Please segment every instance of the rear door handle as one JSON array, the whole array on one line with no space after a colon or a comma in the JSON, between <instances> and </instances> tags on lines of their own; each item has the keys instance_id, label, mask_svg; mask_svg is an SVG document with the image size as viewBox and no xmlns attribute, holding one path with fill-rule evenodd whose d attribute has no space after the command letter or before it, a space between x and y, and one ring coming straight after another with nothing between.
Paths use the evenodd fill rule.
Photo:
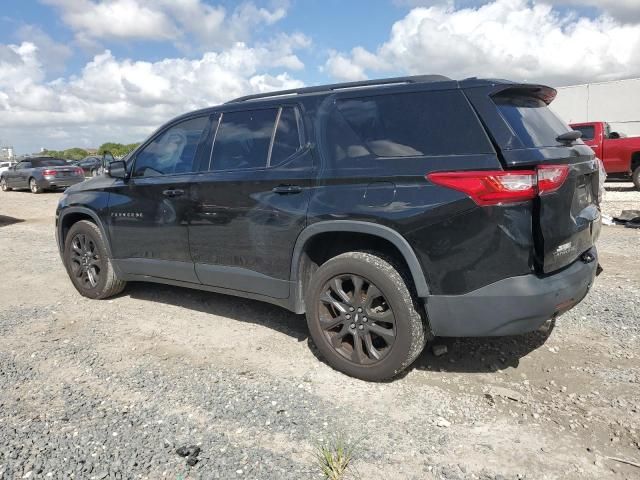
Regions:
<instances>
[{"instance_id":1,"label":"rear door handle","mask_svg":"<svg viewBox=\"0 0 640 480\"><path fill-rule=\"evenodd\" d=\"M303 188L297 185L280 185L274 188L271 190L275 193L282 194L294 194L302 192Z\"/></svg>"},{"instance_id":2,"label":"rear door handle","mask_svg":"<svg viewBox=\"0 0 640 480\"><path fill-rule=\"evenodd\" d=\"M184 190L180 189L167 189L162 192L164 196L169 197L177 197L182 195L185 193Z\"/></svg>"}]
</instances>

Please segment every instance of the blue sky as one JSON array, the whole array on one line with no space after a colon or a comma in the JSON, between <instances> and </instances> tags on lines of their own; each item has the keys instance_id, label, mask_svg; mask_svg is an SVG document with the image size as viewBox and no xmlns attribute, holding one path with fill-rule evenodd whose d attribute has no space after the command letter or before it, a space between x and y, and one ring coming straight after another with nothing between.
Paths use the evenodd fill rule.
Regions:
<instances>
[{"instance_id":1,"label":"blue sky","mask_svg":"<svg viewBox=\"0 0 640 480\"><path fill-rule=\"evenodd\" d=\"M440 73L456 78L475 76L499 77L561 85L632 77L640 75L640 8L635 0L251 0L239 2L227 0L4 0L0 23L0 142L13 144L20 153L36 151L40 148L92 147L109 140L127 142L141 140L156 127L183 111L221 102L241 94L322 83L409 74Z\"/></svg>"}]
</instances>

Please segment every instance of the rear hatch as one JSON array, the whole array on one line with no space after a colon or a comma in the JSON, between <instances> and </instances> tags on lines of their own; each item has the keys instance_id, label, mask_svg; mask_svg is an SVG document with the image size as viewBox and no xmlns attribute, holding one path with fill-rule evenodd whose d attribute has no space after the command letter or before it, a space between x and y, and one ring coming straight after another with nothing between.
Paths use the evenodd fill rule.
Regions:
<instances>
[{"instance_id":1,"label":"rear hatch","mask_svg":"<svg viewBox=\"0 0 640 480\"><path fill-rule=\"evenodd\" d=\"M533 217L532 222L534 235L536 268L542 273L549 273L569 265L592 247L600 232L600 214L598 202L599 176L598 164L593 151L580 140L559 140L558 136L572 130L547 106L555 97L555 89L539 86L506 86L490 96L500 116L514 137L499 149L506 169L534 169L544 166L558 165L557 175L567 176L557 189L541 193L534 199ZM538 171L538 185L542 184L541 171L554 172L552 168Z\"/></svg>"}]
</instances>

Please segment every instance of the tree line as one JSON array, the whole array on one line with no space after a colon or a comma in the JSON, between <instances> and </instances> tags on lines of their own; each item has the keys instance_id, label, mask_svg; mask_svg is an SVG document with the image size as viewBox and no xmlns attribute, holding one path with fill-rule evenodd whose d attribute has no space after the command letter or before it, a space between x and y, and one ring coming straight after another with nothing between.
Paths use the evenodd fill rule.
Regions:
<instances>
[{"instance_id":1,"label":"tree line","mask_svg":"<svg viewBox=\"0 0 640 480\"><path fill-rule=\"evenodd\" d=\"M140 143L124 144L108 142L101 145L98 149L97 155L101 156L106 152L110 152L115 157L122 157L137 147ZM45 149L43 153L50 156L67 160L80 160L90 155L88 151L81 148L75 147L60 151Z\"/></svg>"}]
</instances>

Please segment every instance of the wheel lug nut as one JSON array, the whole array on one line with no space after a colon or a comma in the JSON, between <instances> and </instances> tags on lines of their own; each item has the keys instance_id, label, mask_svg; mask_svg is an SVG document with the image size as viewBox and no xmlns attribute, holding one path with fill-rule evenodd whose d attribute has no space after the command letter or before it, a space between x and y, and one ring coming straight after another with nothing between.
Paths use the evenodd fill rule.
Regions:
<instances>
[{"instance_id":1,"label":"wheel lug nut","mask_svg":"<svg viewBox=\"0 0 640 480\"><path fill-rule=\"evenodd\" d=\"M354 307L349 307L349 311L353 312L355 310Z\"/></svg>"},{"instance_id":2,"label":"wheel lug nut","mask_svg":"<svg viewBox=\"0 0 640 480\"><path fill-rule=\"evenodd\" d=\"M351 315L350 314L346 314L346 319L350 319L351 317Z\"/></svg>"},{"instance_id":3,"label":"wheel lug nut","mask_svg":"<svg viewBox=\"0 0 640 480\"><path fill-rule=\"evenodd\" d=\"M357 310L359 313L362 312L362 308L358 308L358 310Z\"/></svg>"},{"instance_id":4,"label":"wheel lug nut","mask_svg":"<svg viewBox=\"0 0 640 480\"><path fill-rule=\"evenodd\" d=\"M355 323L352 323L350 326L351 329L355 329L356 326Z\"/></svg>"},{"instance_id":5,"label":"wheel lug nut","mask_svg":"<svg viewBox=\"0 0 640 480\"><path fill-rule=\"evenodd\" d=\"M362 320L362 321L366 323L368 321L367 317L363 317Z\"/></svg>"},{"instance_id":6,"label":"wheel lug nut","mask_svg":"<svg viewBox=\"0 0 640 480\"><path fill-rule=\"evenodd\" d=\"M364 328L364 325L360 324L358 328L361 330L365 329Z\"/></svg>"}]
</instances>

